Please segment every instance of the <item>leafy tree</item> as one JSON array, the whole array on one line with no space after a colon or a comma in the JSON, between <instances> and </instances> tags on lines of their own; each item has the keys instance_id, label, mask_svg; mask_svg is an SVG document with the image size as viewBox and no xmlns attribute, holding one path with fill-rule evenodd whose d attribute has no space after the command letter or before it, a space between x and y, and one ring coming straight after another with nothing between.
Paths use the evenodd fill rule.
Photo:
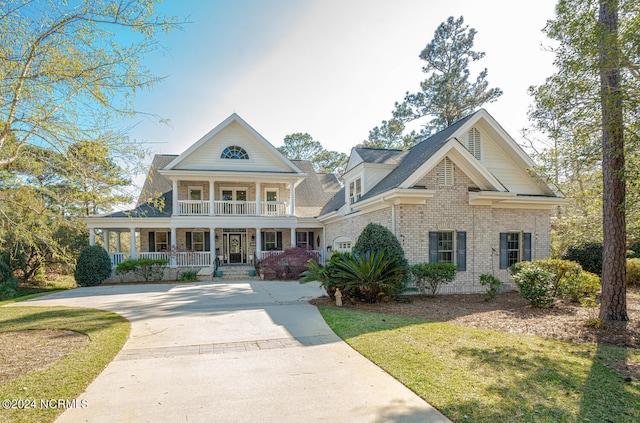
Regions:
<instances>
[{"instance_id":1,"label":"leafy tree","mask_svg":"<svg viewBox=\"0 0 640 423\"><path fill-rule=\"evenodd\" d=\"M383 120L380 126L377 126L370 131L368 139L362 143L362 146L367 147L393 149L408 149L415 145L418 139L418 135L415 130L410 132L409 134L405 134L405 125L403 121L393 118L389 120Z\"/></svg>"},{"instance_id":2,"label":"leafy tree","mask_svg":"<svg viewBox=\"0 0 640 423\"><path fill-rule=\"evenodd\" d=\"M370 223L363 230L359 236L353 248L353 254L363 254L367 252L375 253L381 251L385 251L387 259L392 259L405 268L407 267L407 261L401 245L396 236L389 230L380 224Z\"/></svg>"},{"instance_id":3,"label":"leafy tree","mask_svg":"<svg viewBox=\"0 0 640 423\"><path fill-rule=\"evenodd\" d=\"M640 4L629 0L595 2L591 0L563 0L558 3L556 20L550 21L545 30L549 37L557 41L555 65L559 71L547 79L544 85L530 89L535 99L535 108L531 114L537 127L552 139L553 144L542 151L547 157L547 167L555 170L556 179L574 202L569 208L564 209L554 224L562 236L568 234L582 241L604 241L606 270L603 274L603 290L601 318L626 320L624 277L625 234L627 229L635 239L639 227L638 222L638 185L640 181L638 162L638 115L640 95L640 62L637 33L640 26ZM632 216L626 229L625 215ZM625 195L625 185L629 187L630 196ZM602 228L601 232L593 229L598 226ZM605 210L604 216L598 210Z\"/></svg>"},{"instance_id":4,"label":"leafy tree","mask_svg":"<svg viewBox=\"0 0 640 423\"><path fill-rule=\"evenodd\" d=\"M306 160L311 161L316 172L342 174L346 168L348 157L346 154L335 151L329 151L324 148L321 143L313 139L311 135L307 133L293 133L284 137L284 145L277 149L288 158L294 160Z\"/></svg>"},{"instance_id":5,"label":"leafy tree","mask_svg":"<svg viewBox=\"0 0 640 423\"><path fill-rule=\"evenodd\" d=\"M140 63L144 55L157 47L157 31L168 31L177 26L176 20L154 15L154 0L76 0L71 2L6 0L1 4L0 23L0 162L0 245L7 250L29 252L29 261L36 270L43 263L60 260L69 264L73 262L67 243L76 243L84 229L77 217L106 211L128 196L120 189L129 182L145 152L112 129L119 120L134 114L135 91L147 88L160 80Z\"/></svg>"},{"instance_id":6,"label":"leafy tree","mask_svg":"<svg viewBox=\"0 0 640 423\"><path fill-rule=\"evenodd\" d=\"M494 102L503 92L498 88L488 88L487 76L488 72L486 68L479 73L474 82L469 81L470 75L469 64L484 57L485 53L473 51L474 38L477 31L464 24L463 16L457 19L450 17L438 26L431 41L421 52L419 56L425 63L422 71L429 76L420 85L421 91L414 93L406 93L404 102L397 104L393 114L395 119L406 122L428 116L433 117L424 127L427 134L444 129L488 102Z\"/></svg>"}]
</instances>

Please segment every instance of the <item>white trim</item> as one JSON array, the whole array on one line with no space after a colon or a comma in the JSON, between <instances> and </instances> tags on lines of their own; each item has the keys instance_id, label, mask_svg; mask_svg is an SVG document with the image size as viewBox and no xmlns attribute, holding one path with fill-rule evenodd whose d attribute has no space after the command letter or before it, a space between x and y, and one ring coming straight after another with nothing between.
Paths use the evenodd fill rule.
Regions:
<instances>
[{"instance_id":1,"label":"white trim","mask_svg":"<svg viewBox=\"0 0 640 423\"><path fill-rule=\"evenodd\" d=\"M234 121L239 124L259 141L263 143L277 159L281 161L295 173L302 174L301 170L281 153L268 141L237 114L235 112L202 137L196 142L165 167L166 170L172 170L188 157L196 151L204 144L228 126ZM248 156L251 160L251 155Z\"/></svg>"},{"instance_id":2,"label":"white trim","mask_svg":"<svg viewBox=\"0 0 640 423\"><path fill-rule=\"evenodd\" d=\"M205 201L204 198L204 186L202 185L189 185L187 190L187 194L188 200L194 200L191 198L192 192L192 191L199 190L200 192L200 197L199 201Z\"/></svg>"}]
</instances>

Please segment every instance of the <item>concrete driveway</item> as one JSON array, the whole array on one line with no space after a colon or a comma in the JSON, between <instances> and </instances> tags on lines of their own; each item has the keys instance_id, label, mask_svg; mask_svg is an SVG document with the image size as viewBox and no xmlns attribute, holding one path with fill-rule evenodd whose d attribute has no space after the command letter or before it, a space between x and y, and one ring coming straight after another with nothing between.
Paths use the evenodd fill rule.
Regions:
<instances>
[{"instance_id":1,"label":"concrete driveway","mask_svg":"<svg viewBox=\"0 0 640 423\"><path fill-rule=\"evenodd\" d=\"M308 299L324 294L317 284L300 285L296 282L235 281L222 283L135 285L80 288L36 299L19 305L58 305L95 308L113 311L126 317L131 323L131 336L118 355L79 398L88 400L88 408L66 410L57 422L301 422L316 421L339 422L448 422L446 418L400 383L353 350L330 330L315 307L305 303Z\"/></svg>"}]
</instances>

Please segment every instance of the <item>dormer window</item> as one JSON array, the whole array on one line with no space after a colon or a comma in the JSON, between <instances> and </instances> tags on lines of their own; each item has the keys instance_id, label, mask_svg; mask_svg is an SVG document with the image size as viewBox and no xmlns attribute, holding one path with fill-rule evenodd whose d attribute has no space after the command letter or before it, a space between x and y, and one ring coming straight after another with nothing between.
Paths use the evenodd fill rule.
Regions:
<instances>
[{"instance_id":1,"label":"dormer window","mask_svg":"<svg viewBox=\"0 0 640 423\"><path fill-rule=\"evenodd\" d=\"M362 187L361 178L356 179L350 183L350 204L352 204L356 202L361 198L362 194Z\"/></svg>"},{"instance_id":2,"label":"dormer window","mask_svg":"<svg viewBox=\"0 0 640 423\"><path fill-rule=\"evenodd\" d=\"M475 128L471 128L467 135L467 148L476 159L481 160L481 135L479 129Z\"/></svg>"},{"instance_id":3,"label":"dormer window","mask_svg":"<svg viewBox=\"0 0 640 423\"><path fill-rule=\"evenodd\" d=\"M225 148L221 155L221 159L244 159L248 161L249 157L246 151L242 147L236 146L230 146Z\"/></svg>"}]
</instances>

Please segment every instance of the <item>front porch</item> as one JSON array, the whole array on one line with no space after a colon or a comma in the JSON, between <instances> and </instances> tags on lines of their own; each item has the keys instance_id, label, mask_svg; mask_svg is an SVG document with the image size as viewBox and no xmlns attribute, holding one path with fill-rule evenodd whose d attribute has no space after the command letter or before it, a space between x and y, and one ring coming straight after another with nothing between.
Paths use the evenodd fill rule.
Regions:
<instances>
[{"instance_id":1,"label":"front porch","mask_svg":"<svg viewBox=\"0 0 640 423\"><path fill-rule=\"evenodd\" d=\"M232 265L253 265L258 260L282 253L286 248L301 247L311 250L319 262L324 262L324 243L322 229L316 228L137 228L129 229L129 243L123 243L121 234L125 231L115 229L109 230L103 229L97 238L95 229L90 228L90 242L93 246L99 240L109 255L113 268L127 259L143 258L167 260L170 268L201 267L208 267Z\"/></svg>"}]
</instances>

